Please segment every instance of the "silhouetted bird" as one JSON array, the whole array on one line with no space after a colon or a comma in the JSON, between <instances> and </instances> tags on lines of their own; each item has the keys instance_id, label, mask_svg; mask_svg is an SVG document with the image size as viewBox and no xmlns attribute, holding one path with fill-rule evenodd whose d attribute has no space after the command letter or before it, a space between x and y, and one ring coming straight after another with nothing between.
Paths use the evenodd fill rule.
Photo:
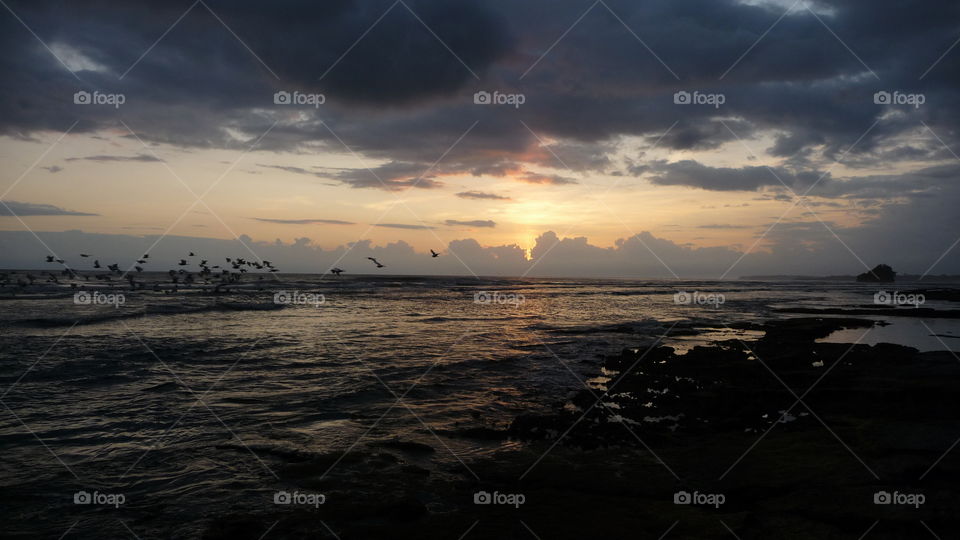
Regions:
<instances>
[{"instance_id":1,"label":"silhouetted bird","mask_svg":"<svg viewBox=\"0 0 960 540\"><path fill-rule=\"evenodd\" d=\"M367 257L367 259L372 261L377 267L378 268L382 268L386 265L381 264L378 260L372 257Z\"/></svg>"},{"instance_id":2,"label":"silhouetted bird","mask_svg":"<svg viewBox=\"0 0 960 540\"><path fill-rule=\"evenodd\" d=\"M79 255L84 258L88 258L89 256L88 254L82 253Z\"/></svg>"},{"instance_id":3,"label":"silhouetted bird","mask_svg":"<svg viewBox=\"0 0 960 540\"><path fill-rule=\"evenodd\" d=\"M189 252L189 256L191 257L195 256L194 252L190 251L192 252Z\"/></svg>"},{"instance_id":4,"label":"silhouetted bird","mask_svg":"<svg viewBox=\"0 0 960 540\"><path fill-rule=\"evenodd\" d=\"M186 260L182 259L179 260L181 261L177 264L180 266L184 266L188 264L187 263Z\"/></svg>"},{"instance_id":5,"label":"silhouetted bird","mask_svg":"<svg viewBox=\"0 0 960 540\"><path fill-rule=\"evenodd\" d=\"M47 255L46 258L46 262L50 263L54 262L54 256L50 255Z\"/></svg>"},{"instance_id":6,"label":"silhouetted bird","mask_svg":"<svg viewBox=\"0 0 960 540\"><path fill-rule=\"evenodd\" d=\"M101 266L99 262L99 260L95 260L94 263L94 268L99 269L101 268Z\"/></svg>"},{"instance_id":7,"label":"silhouetted bird","mask_svg":"<svg viewBox=\"0 0 960 540\"><path fill-rule=\"evenodd\" d=\"M439 253L435 252L434 250L430 249L431 254L433 258L435 258L439 256Z\"/></svg>"},{"instance_id":8,"label":"silhouetted bird","mask_svg":"<svg viewBox=\"0 0 960 540\"><path fill-rule=\"evenodd\" d=\"M330 270L330 272L333 274L337 276L339 276L345 271L337 267L335 267Z\"/></svg>"}]
</instances>

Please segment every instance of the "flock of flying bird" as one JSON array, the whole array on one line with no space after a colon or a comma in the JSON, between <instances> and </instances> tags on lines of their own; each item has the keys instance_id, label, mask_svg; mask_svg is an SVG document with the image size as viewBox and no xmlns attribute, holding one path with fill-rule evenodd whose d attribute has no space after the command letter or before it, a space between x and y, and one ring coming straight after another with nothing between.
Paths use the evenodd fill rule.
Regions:
<instances>
[{"instance_id":1,"label":"flock of flying bird","mask_svg":"<svg viewBox=\"0 0 960 540\"><path fill-rule=\"evenodd\" d=\"M209 265L208 259L201 259L197 265L200 269L196 274L207 283L219 277L218 290L221 285L239 282L243 274L247 273L249 269L265 270L269 273L276 273L280 271L268 260L249 261L239 257L233 258L224 258L232 269L224 268L219 265ZM130 269L122 271L117 263L106 265L106 273L94 274L95 278L102 281L111 281L114 275L127 280L134 289L144 287L145 283L136 281L135 274L130 273ZM169 279L175 286L180 283L192 284L196 281L193 274L182 267L191 265L190 259L196 257L195 253L190 251L187 258L178 259L179 270L168 270ZM90 280L91 274L83 274L69 267L64 259L47 254L45 263L57 263L64 267L60 274L69 278ZM137 260L133 268L137 273L142 273L151 256L147 253ZM25 279L19 279L18 283L21 287L34 284L37 276L27 273ZM60 284L58 275L47 271L47 282ZM338 267L332 267L330 273L339 277L345 271ZM367 257L378 269L386 266L373 257ZM104 268L95 257L91 270L100 270ZM9 282L9 275L0 273L0 285ZM441 255L430 248L431 257L435 258ZM80 253L81 258L91 258L88 253ZM153 288L159 290L159 284L155 284ZM77 287L74 282L71 287ZM219 274L213 271L220 270Z\"/></svg>"}]
</instances>

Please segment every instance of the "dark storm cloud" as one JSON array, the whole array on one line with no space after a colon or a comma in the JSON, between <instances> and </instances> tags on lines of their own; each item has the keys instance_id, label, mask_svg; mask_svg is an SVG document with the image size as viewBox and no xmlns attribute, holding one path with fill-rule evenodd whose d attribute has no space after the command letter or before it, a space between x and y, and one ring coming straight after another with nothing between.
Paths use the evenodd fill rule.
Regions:
<instances>
[{"instance_id":1,"label":"dark storm cloud","mask_svg":"<svg viewBox=\"0 0 960 540\"><path fill-rule=\"evenodd\" d=\"M958 191L952 188L960 177L960 163L951 164L929 167L905 173L882 175L873 175L839 179L824 184L814 189L813 194L823 197L840 197L848 199L891 199L896 197L911 199L928 196L945 197L948 202Z\"/></svg>"},{"instance_id":2,"label":"dark storm cloud","mask_svg":"<svg viewBox=\"0 0 960 540\"><path fill-rule=\"evenodd\" d=\"M552 149L572 170L595 171L609 169L610 141L621 135L639 135L651 143L680 120L659 144L668 149L714 149L734 138L716 119L725 116L739 138L767 128L782 132L768 152L787 159L817 149L834 158L887 110L872 103L872 94L881 89L925 92L928 107L884 119L856 148L850 158L924 120L947 141L956 140L960 105L954 97L960 55L948 54L928 73L923 73L955 41L960 5L944 0L912 5L891 1L823 1L815 6L828 29L800 5L780 20L764 39L756 41L784 13L784 6L710 0L631 2L613 0L593 8L548 54L540 58L585 10L582 1L539 2L410 0L408 7L385 0L308 2L209 1L210 8L251 48L253 55L200 3L134 67L140 55L191 6L191 1L145 2L40 3L12 0L9 4L42 39L85 60L76 80L12 16L0 18L4 54L0 130L25 136L42 129L62 130L78 118L77 133L115 125L118 114L144 139L198 147L242 147L281 120L260 148L291 151L307 145L344 150L327 126L359 153L387 160L431 165L475 118L482 121L447 162L466 171L484 169L494 153L530 163L556 165L546 152L527 152L540 144L517 120L519 116L540 136L563 140ZM473 105L472 92L484 88L523 92L528 98L522 109ZM73 105L72 94L81 88L124 93L128 99L121 109ZM274 106L271 95L280 90L325 93L328 102L321 109ZM673 104L674 91L723 92L727 100L722 108ZM850 46L879 79L875 78L846 47ZM918 146L914 153L928 151L934 143ZM631 33L641 36L656 58Z\"/></svg>"},{"instance_id":3,"label":"dark storm cloud","mask_svg":"<svg viewBox=\"0 0 960 540\"><path fill-rule=\"evenodd\" d=\"M280 114L297 112L297 107L277 108L272 95L279 90L323 93L341 106L382 107L411 106L446 97L472 84L511 49L512 40L500 15L477 1L450 2L419 0L397 3L385 0L309 2L286 0L265 5L251 0L194 2L141 2L99 1L81 5L69 3L43 4L12 0L9 6L77 72L70 73L12 16L0 17L0 41L7 53L0 62L4 100L0 104L3 132L25 134L39 129L64 130L77 118L76 133L116 125L120 115L145 140L200 147L240 147L234 139L238 131L255 137L273 123L255 108L268 108ZM304 126L281 126L263 146L292 150L307 139L335 140L313 121ZM123 109L73 104L73 94L80 90L125 94ZM170 28L190 8L190 12Z\"/></svg>"},{"instance_id":4,"label":"dark storm cloud","mask_svg":"<svg viewBox=\"0 0 960 540\"><path fill-rule=\"evenodd\" d=\"M574 179L558 175L545 175L534 173L528 173L514 178L517 180L526 183L537 184L560 185L564 185L577 184L578 182Z\"/></svg>"},{"instance_id":5,"label":"dark storm cloud","mask_svg":"<svg viewBox=\"0 0 960 540\"><path fill-rule=\"evenodd\" d=\"M163 162L163 160L153 155L143 154L139 154L134 156L99 155L80 157L76 157L66 158L66 161L83 161L106 162Z\"/></svg>"},{"instance_id":6,"label":"dark storm cloud","mask_svg":"<svg viewBox=\"0 0 960 540\"><path fill-rule=\"evenodd\" d=\"M679 123L663 136L647 136L648 141L652 144L658 141L661 146L674 150L707 150L717 148L728 142L752 135L753 127L744 122L728 121L723 122L699 121L690 123Z\"/></svg>"},{"instance_id":7,"label":"dark storm cloud","mask_svg":"<svg viewBox=\"0 0 960 540\"><path fill-rule=\"evenodd\" d=\"M660 185L678 185L718 191L752 191L767 186L787 186L795 191L814 184L823 176L822 183L830 180L830 173L820 173L816 171L795 172L778 167L751 166L742 168L710 167L689 159L671 163L659 163L652 167L651 182Z\"/></svg>"},{"instance_id":8,"label":"dark storm cloud","mask_svg":"<svg viewBox=\"0 0 960 540\"><path fill-rule=\"evenodd\" d=\"M391 162L369 169L356 169L340 170L333 173L331 177L354 188L375 188L393 191L414 187L424 189L440 188L444 183L435 180L433 175L425 170L423 165L415 163Z\"/></svg>"},{"instance_id":9,"label":"dark storm cloud","mask_svg":"<svg viewBox=\"0 0 960 540\"><path fill-rule=\"evenodd\" d=\"M421 176L425 171L425 166L414 163L391 162L386 164L368 169L364 168L352 169L327 169L316 171L294 166L272 165L258 164L259 167L275 169L290 173L334 180L354 188L376 188L391 191L414 187L426 189L436 188L442 186L441 182L434 180L434 176Z\"/></svg>"},{"instance_id":10,"label":"dark storm cloud","mask_svg":"<svg viewBox=\"0 0 960 540\"><path fill-rule=\"evenodd\" d=\"M705 229L725 230L740 229L749 229L754 227L746 225L724 224L709 224L705 225L700 225L696 228Z\"/></svg>"},{"instance_id":11,"label":"dark storm cloud","mask_svg":"<svg viewBox=\"0 0 960 540\"><path fill-rule=\"evenodd\" d=\"M494 228L497 224L491 220L467 220L469 221L454 220L450 219L445 221L445 224L449 226L463 226L467 227L488 228Z\"/></svg>"},{"instance_id":12,"label":"dark storm cloud","mask_svg":"<svg viewBox=\"0 0 960 540\"><path fill-rule=\"evenodd\" d=\"M354 225L355 223L347 221L331 219L284 219L262 218L251 218L251 219L262 222L278 224L299 225L319 224L338 225Z\"/></svg>"},{"instance_id":13,"label":"dark storm cloud","mask_svg":"<svg viewBox=\"0 0 960 540\"><path fill-rule=\"evenodd\" d=\"M269 168L275 169L295 174L307 175L320 177L322 175L314 171L310 171L301 167L289 166L275 165L257 164L258 167Z\"/></svg>"},{"instance_id":14,"label":"dark storm cloud","mask_svg":"<svg viewBox=\"0 0 960 540\"><path fill-rule=\"evenodd\" d=\"M3 201L0 205L0 216L96 216L99 214L81 212L64 209L53 205L36 203L31 203L12 201Z\"/></svg>"},{"instance_id":15,"label":"dark storm cloud","mask_svg":"<svg viewBox=\"0 0 960 540\"><path fill-rule=\"evenodd\" d=\"M710 150L742 140L756 152L766 152L791 170L823 170L835 158L857 167L950 157L936 137L893 144L925 123L950 147L960 148L960 102L955 98L960 69L958 49L937 60L955 42L960 4L944 0L914 3L856 0L825 0L813 4L821 21L800 4L784 16L785 5L750 5L732 0L659 0L597 4L571 29L588 5L578 0L457 2L410 0L406 5L388 0L301 2L208 1L209 6L242 42L200 3L138 62L138 58L193 4L189 1L50 3L9 0L11 9L77 68L76 79L11 16L0 17L0 43L8 53L0 58L0 132L23 139L43 130L63 131L76 119L75 134L116 127L120 117L144 140L190 147L244 149L274 125L258 150L355 153L388 164L373 168L382 182L365 170L342 171L326 176L356 188L396 189L440 187L440 174L505 175L536 165L583 172L607 172L617 168L611 159L625 135L667 150ZM726 190L776 186L750 168L712 182L693 174L664 176L665 183ZM524 93L527 99L521 108L473 104L472 93L482 89ZM872 95L879 90L924 93L927 104L919 108L875 105ZM119 109L72 103L78 89L124 93L127 102ZM328 100L319 108L274 105L272 97L277 90L323 93ZM723 106L675 105L672 99L676 91L724 94ZM761 132L774 132L772 147L760 147L754 138ZM649 164L638 158L625 172L644 175ZM417 180L442 155L443 161L433 175ZM477 126L458 143L454 143L475 121Z\"/></svg>"},{"instance_id":16,"label":"dark storm cloud","mask_svg":"<svg viewBox=\"0 0 960 540\"><path fill-rule=\"evenodd\" d=\"M476 191L468 191L466 192L460 192L455 195L458 197L466 199L489 200L513 200L509 197L503 196L491 193Z\"/></svg>"},{"instance_id":17,"label":"dark storm cloud","mask_svg":"<svg viewBox=\"0 0 960 540\"><path fill-rule=\"evenodd\" d=\"M405 224L393 224L388 223L384 224L375 224L376 227L397 229L410 230L430 230L435 228L430 226L425 225Z\"/></svg>"}]
</instances>

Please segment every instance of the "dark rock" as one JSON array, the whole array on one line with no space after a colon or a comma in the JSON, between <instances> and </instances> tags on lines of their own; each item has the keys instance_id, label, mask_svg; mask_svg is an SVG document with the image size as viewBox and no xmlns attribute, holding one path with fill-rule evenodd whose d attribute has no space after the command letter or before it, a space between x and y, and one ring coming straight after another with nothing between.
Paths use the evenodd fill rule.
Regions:
<instances>
[{"instance_id":1,"label":"dark rock","mask_svg":"<svg viewBox=\"0 0 960 540\"><path fill-rule=\"evenodd\" d=\"M370 446L374 446L393 449L415 454L423 454L436 452L434 448L426 444L410 441L405 441L398 439L393 439L389 440L372 442Z\"/></svg>"},{"instance_id":2,"label":"dark rock","mask_svg":"<svg viewBox=\"0 0 960 540\"><path fill-rule=\"evenodd\" d=\"M856 279L859 282L883 283L890 282L894 282L896 277L896 272L889 266L881 263L869 271L858 275Z\"/></svg>"}]
</instances>

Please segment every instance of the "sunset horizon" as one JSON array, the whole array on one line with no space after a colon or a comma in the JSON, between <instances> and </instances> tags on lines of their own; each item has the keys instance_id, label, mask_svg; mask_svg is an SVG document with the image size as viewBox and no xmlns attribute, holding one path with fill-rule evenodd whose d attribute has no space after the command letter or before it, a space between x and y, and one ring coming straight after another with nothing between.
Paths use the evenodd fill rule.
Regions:
<instances>
[{"instance_id":1,"label":"sunset horizon","mask_svg":"<svg viewBox=\"0 0 960 540\"><path fill-rule=\"evenodd\" d=\"M360 539L884 539L956 537L960 446L960 6L956 1L826 0L0 0L0 436L4 538Z\"/></svg>"}]
</instances>

